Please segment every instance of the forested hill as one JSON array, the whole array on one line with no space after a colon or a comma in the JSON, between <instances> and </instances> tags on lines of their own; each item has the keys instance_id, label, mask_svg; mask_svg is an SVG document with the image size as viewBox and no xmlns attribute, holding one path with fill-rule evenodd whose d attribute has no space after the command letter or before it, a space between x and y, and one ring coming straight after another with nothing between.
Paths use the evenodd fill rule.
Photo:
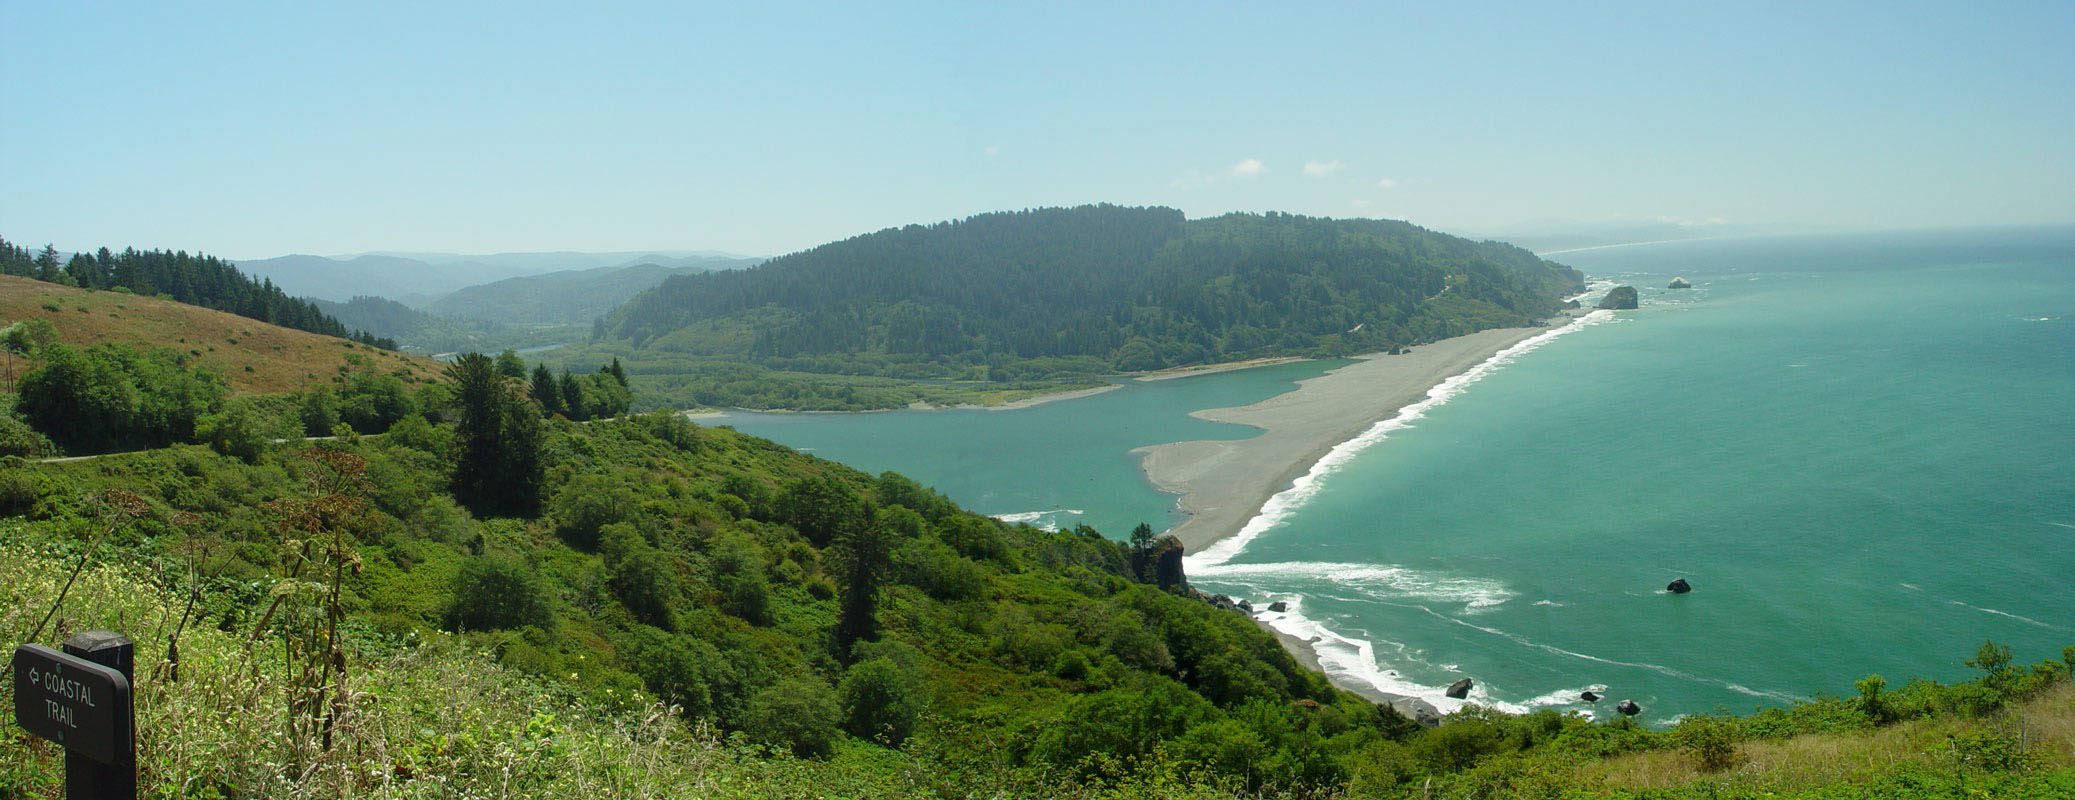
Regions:
<instances>
[{"instance_id":1,"label":"forested hill","mask_svg":"<svg viewBox=\"0 0 2075 800\"><path fill-rule=\"evenodd\" d=\"M993 368L991 378L1112 369L1128 371L1269 355L1337 355L1376 351L1494 327L1525 325L1555 311L1566 293L1583 290L1580 273L1504 243L1467 241L1398 221L1322 219L1275 213L1188 220L1177 210L1102 205L985 214L958 221L889 229L822 246L737 272L674 276L616 311L596 332L607 346L743 360L804 371L923 374L917 365L934 365L942 375L965 376L978 364Z\"/></svg>"},{"instance_id":2,"label":"forested hill","mask_svg":"<svg viewBox=\"0 0 2075 800\"><path fill-rule=\"evenodd\" d=\"M61 264L56 250L48 246L36 253L0 238L0 274L21 276L86 289L125 289L142 296L164 296L177 302L232 313L246 318L303 331L351 339L393 351L395 342L352 330L306 301L291 297L268 281L253 280L230 263L212 256L175 251L125 249L118 254L105 247L92 254L76 253Z\"/></svg>"}]
</instances>

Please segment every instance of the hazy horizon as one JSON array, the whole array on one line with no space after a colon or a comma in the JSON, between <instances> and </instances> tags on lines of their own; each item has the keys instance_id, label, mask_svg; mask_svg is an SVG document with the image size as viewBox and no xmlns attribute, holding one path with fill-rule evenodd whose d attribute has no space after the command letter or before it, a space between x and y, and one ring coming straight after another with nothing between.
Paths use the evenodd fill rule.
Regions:
<instances>
[{"instance_id":1,"label":"hazy horizon","mask_svg":"<svg viewBox=\"0 0 2075 800\"><path fill-rule=\"evenodd\" d=\"M30 245L174 247L252 260L290 254L588 252L703 250L773 256L884 228L1022 208L1100 203L1174 206L1194 218L1238 211L1403 219L1439 231L1483 233L1555 217L1592 225L1670 223L1697 229L1782 225L1834 228L1911 228L2075 223L2075 75L2059 64L2060 40L2075 27L2075 7L2050 3L1813 9L1791 4L1684 9L1639 4L1596 10L1352 5L1281 9L1048 4L1038 8L672 6L577 13L542 3L466 11L393 3L339 10L258 4L228 9L29 7L15 13L19 39L0 56L0 100L37 121L0 132L0 174L18 190L0 202L0 235Z\"/></svg>"}]
</instances>

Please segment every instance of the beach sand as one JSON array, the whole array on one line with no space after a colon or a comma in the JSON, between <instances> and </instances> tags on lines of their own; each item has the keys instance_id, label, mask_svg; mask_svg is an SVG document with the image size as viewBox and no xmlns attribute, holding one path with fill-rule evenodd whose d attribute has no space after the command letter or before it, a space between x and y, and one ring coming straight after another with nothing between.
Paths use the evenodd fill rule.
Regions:
<instances>
[{"instance_id":1,"label":"beach sand","mask_svg":"<svg viewBox=\"0 0 2075 800\"><path fill-rule=\"evenodd\" d=\"M1550 326L1492 329L1415 347L1405 354L1361 356L1357 362L1300 383L1298 389L1249 406L1198 411L1191 415L1208 420L1248 425L1264 430L1260 435L1243 440L1178 442L1139 448L1145 473L1154 486L1182 495L1177 503L1188 519L1170 531L1191 555L1238 532L1273 495L1289 486L1336 446L1425 397L1428 390L1486 360L1507 347L1571 321L1571 316L1558 316Z\"/></svg>"}]
</instances>

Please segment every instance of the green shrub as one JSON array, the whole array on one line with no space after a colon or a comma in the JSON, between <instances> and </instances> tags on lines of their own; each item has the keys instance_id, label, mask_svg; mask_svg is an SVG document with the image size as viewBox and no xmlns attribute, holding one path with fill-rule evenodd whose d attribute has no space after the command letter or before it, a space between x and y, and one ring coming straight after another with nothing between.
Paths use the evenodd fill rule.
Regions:
<instances>
[{"instance_id":1,"label":"green shrub","mask_svg":"<svg viewBox=\"0 0 2075 800\"><path fill-rule=\"evenodd\" d=\"M667 631L674 628L672 607L676 594L675 580L665 555L651 545L628 523L613 523L604 527L601 549L604 554L610 590L637 620Z\"/></svg>"},{"instance_id":2,"label":"green shrub","mask_svg":"<svg viewBox=\"0 0 2075 800\"><path fill-rule=\"evenodd\" d=\"M57 449L49 439L32 428L14 412L11 399L0 395L0 457L13 456L33 459L53 456Z\"/></svg>"},{"instance_id":3,"label":"green shrub","mask_svg":"<svg viewBox=\"0 0 2075 800\"><path fill-rule=\"evenodd\" d=\"M1707 715L1693 715L1683 719L1672 731L1672 737L1694 761L1695 765L1704 772L1719 772L1736 766L1742 760L1737 747L1739 732L1737 724L1733 721Z\"/></svg>"},{"instance_id":4,"label":"green shrub","mask_svg":"<svg viewBox=\"0 0 2075 800\"><path fill-rule=\"evenodd\" d=\"M458 630L487 630L517 628L529 625L547 625L552 619L541 580L529 565L514 556L497 553L473 557L464 562L455 580L454 594L446 616L448 627Z\"/></svg>"},{"instance_id":5,"label":"green shrub","mask_svg":"<svg viewBox=\"0 0 2075 800\"><path fill-rule=\"evenodd\" d=\"M270 440L263 428L264 422L254 410L250 401L239 399L226 404L222 411L201 417L196 426L196 437L220 454L241 459L248 463L256 462Z\"/></svg>"},{"instance_id":6,"label":"green shrub","mask_svg":"<svg viewBox=\"0 0 2075 800\"><path fill-rule=\"evenodd\" d=\"M837 733L835 721L841 717L841 710L836 696L825 683L810 677L797 677L781 681L755 694L749 702L744 722L744 731L752 741L772 747L783 748L800 758L824 758L831 754Z\"/></svg>"},{"instance_id":7,"label":"green shrub","mask_svg":"<svg viewBox=\"0 0 2075 800\"><path fill-rule=\"evenodd\" d=\"M844 709L845 729L855 736L897 747L907 740L914 730L919 716L925 704L922 683L912 666L904 666L891 658L881 657L859 662L847 670L838 689Z\"/></svg>"}]
</instances>

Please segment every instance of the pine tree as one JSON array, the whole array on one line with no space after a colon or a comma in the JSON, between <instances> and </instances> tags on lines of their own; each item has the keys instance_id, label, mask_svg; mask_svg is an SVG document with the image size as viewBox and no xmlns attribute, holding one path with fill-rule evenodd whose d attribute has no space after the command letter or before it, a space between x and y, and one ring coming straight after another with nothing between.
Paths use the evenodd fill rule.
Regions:
<instances>
[{"instance_id":1,"label":"pine tree","mask_svg":"<svg viewBox=\"0 0 2075 800\"><path fill-rule=\"evenodd\" d=\"M545 364L535 365L531 378L531 396L542 408L544 415L566 414L560 389L552 373Z\"/></svg>"},{"instance_id":2,"label":"pine tree","mask_svg":"<svg viewBox=\"0 0 2075 800\"><path fill-rule=\"evenodd\" d=\"M453 472L452 493L474 512L482 516L530 516L538 510L544 475L540 414L532 404L521 398L490 358L475 352L459 357L445 372L454 385L459 413L456 429L460 455Z\"/></svg>"}]
</instances>

